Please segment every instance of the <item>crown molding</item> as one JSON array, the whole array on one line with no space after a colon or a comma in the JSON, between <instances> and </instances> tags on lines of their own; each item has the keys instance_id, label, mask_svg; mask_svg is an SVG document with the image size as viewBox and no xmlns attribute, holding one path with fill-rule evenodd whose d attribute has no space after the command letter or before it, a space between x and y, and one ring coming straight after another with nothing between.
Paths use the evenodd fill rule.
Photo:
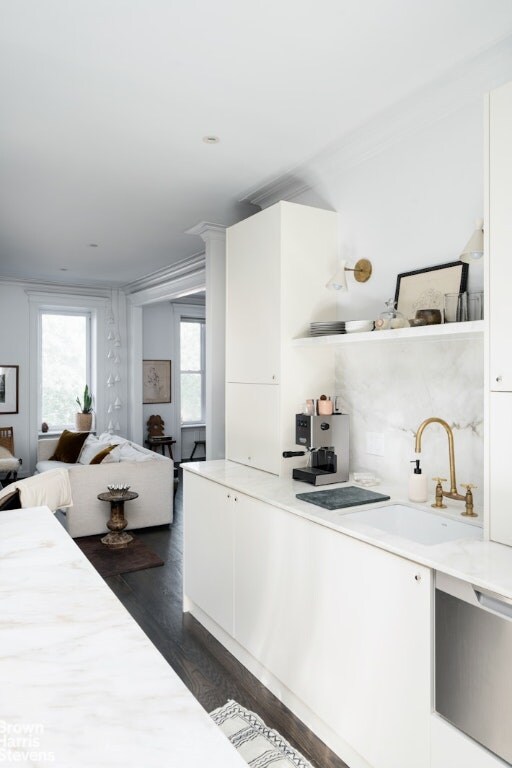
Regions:
<instances>
[{"instance_id":1,"label":"crown molding","mask_svg":"<svg viewBox=\"0 0 512 768\"><path fill-rule=\"evenodd\" d=\"M414 134L467 106L480 100L482 105L485 94L512 78L512 37L509 36L490 48L484 50L454 67L446 73L417 90L408 97L382 112L359 129L352 132L341 141L332 145L311 160L311 166L323 174L339 173L346 169L363 163Z\"/></svg>"},{"instance_id":2,"label":"crown molding","mask_svg":"<svg viewBox=\"0 0 512 768\"><path fill-rule=\"evenodd\" d=\"M376 115L373 119L329 145L322 151L280 177L245 193L240 199L265 208L281 199L291 201L300 194L313 189L317 192L323 180L337 176L347 169L359 165L405 139L479 99L483 100L486 93L512 79L512 36L507 36L495 44L453 67L441 76L415 91L409 96Z\"/></svg>"},{"instance_id":3,"label":"crown molding","mask_svg":"<svg viewBox=\"0 0 512 768\"><path fill-rule=\"evenodd\" d=\"M202 252L193 255L168 266L122 286L122 290L128 295L134 294L144 290L171 284L193 276L205 270L205 254Z\"/></svg>"},{"instance_id":4,"label":"crown molding","mask_svg":"<svg viewBox=\"0 0 512 768\"><path fill-rule=\"evenodd\" d=\"M225 238L226 234L226 226L203 221L185 231L185 234L200 236L205 242L212 237L219 239Z\"/></svg>"},{"instance_id":5,"label":"crown molding","mask_svg":"<svg viewBox=\"0 0 512 768\"><path fill-rule=\"evenodd\" d=\"M266 208L282 200L291 201L299 195L311 189L311 185L299 176L290 173L277 178L262 186L255 187L247 192L240 198L240 202L250 203L262 209Z\"/></svg>"},{"instance_id":6,"label":"crown molding","mask_svg":"<svg viewBox=\"0 0 512 768\"><path fill-rule=\"evenodd\" d=\"M37 293L74 295L77 296L88 296L100 298L109 298L111 294L111 287L100 286L94 283L89 286L84 286L83 284L61 283L55 283L48 281L39 282L33 279L17 278L8 278L0 276L0 285L23 287L28 296Z\"/></svg>"}]
</instances>

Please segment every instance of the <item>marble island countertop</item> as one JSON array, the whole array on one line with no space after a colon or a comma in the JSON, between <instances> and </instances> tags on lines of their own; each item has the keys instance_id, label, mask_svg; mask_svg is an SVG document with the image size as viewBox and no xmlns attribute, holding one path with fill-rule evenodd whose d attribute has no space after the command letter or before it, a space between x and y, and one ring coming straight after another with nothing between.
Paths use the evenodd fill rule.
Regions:
<instances>
[{"instance_id":1,"label":"marble island countertop","mask_svg":"<svg viewBox=\"0 0 512 768\"><path fill-rule=\"evenodd\" d=\"M245 763L128 613L48 509L44 507L4 512L0 516L0 681L0 761L22 765L49 765L61 768L159 768L208 766L212 768L244 768Z\"/></svg>"},{"instance_id":2,"label":"marble island countertop","mask_svg":"<svg viewBox=\"0 0 512 768\"><path fill-rule=\"evenodd\" d=\"M353 482L317 487L287 478L280 478L268 473L226 460L185 463L183 469L200 475L215 482L228 486L239 492L268 503L413 561L505 596L512 599L512 548L492 542L483 540L483 536L477 539L462 539L435 545L423 545L345 517L355 511L354 507L330 511L296 498L296 494L358 484ZM403 488L390 487L383 482L369 489L390 496L390 501L356 507L362 509L400 503L434 513L482 529L481 516L473 520L461 517L460 513L464 508L464 503L447 500L448 508L439 513L431 508L430 503L418 504L409 501Z\"/></svg>"}]
</instances>

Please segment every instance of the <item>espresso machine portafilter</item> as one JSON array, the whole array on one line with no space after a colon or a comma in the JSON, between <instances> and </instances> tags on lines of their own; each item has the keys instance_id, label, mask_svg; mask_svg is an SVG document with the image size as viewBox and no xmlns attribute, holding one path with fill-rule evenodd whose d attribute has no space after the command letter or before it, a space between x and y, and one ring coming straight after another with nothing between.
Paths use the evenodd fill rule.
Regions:
<instances>
[{"instance_id":1,"label":"espresso machine portafilter","mask_svg":"<svg viewBox=\"0 0 512 768\"><path fill-rule=\"evenodd\" d=\"M295 424L296 444L307 450L308 461L307 466L293 468L292 478L316 485L321 485L349 481L349 418L347 414L336 413L329 415L295 414Z\"/></svg>"}]
</instances>

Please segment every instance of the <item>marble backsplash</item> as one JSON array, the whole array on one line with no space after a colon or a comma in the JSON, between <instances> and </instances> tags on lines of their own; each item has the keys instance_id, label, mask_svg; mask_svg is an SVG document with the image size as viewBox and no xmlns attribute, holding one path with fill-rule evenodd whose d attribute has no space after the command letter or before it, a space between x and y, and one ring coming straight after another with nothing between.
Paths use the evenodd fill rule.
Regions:
<instances>
[{"instance_id":1,"label":"marble backsplash","mask_svg":"<svg viewBox=\"0 0 512 768\"><path fill-rule=\"evenodd\" d=\"M461 483L472 483L479 487L474 490L475 510L481 514L483 499L483 415L484 403L483 342L481 338L427 339L415 341L389 341L349 344L336 350L336 392L341 398L342 410L350 414L350 471L371 471L386 480L403 486L405 499L407 494L408 479L413 467L409 462L415 458L415 433L423 420L434 415L443 419L453 428L457 481L461 493ZM449 478L448 442L445 430L437 424L428 426L423 434L421 462L428 479L429 499L434 491L433 476ZM367 453L368 433L383 437L383 457Z\"/></svg>"}]
</instances>

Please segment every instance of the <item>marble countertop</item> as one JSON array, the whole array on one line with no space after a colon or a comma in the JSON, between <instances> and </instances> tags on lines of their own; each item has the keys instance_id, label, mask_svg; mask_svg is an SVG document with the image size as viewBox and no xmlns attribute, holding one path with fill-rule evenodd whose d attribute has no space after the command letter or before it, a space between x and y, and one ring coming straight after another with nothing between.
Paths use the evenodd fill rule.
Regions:
<instances>
[{"instance_id":1,"label":"marble countertop","mask_svg":"<svg viewBox=\"0 0 512 768\"><path fill-rule=\"evenodd\" d=\"M0 760L18 765L49 765L61 768L150 768L180 767L243 768L245 763L146 636L46 507L4 512L0 515Z\"/></svg>"},{"instance_id":2,"label":"marble countertop","mask_svg":"<svg viewBox=\"0 0 512 768\"><path fill-rule=\"evenodd\" d=\"M512 599L512 548L489 541L479 540L463 539L436 545L426 546L346 518L347 514L354 511L354 507L330 511L296 498L296 494L312 491L358 484L353 482L316 487L288 478L283 478L233 462L224 460L216 460L182 464L183 469L230 487L239 492L268 503L413 561L500 594ZM405 504L437 514L428 504L415 504L407 500L405 489L388 486L383 482L370 490L390 495L391 501L356 507L361 510L393 503ZM448 509L442 511L443 516L481 528L482 520L478 517L475 522L462 518L460 514L464 503L447 500Z\"/></svg>"}]
</instances>

